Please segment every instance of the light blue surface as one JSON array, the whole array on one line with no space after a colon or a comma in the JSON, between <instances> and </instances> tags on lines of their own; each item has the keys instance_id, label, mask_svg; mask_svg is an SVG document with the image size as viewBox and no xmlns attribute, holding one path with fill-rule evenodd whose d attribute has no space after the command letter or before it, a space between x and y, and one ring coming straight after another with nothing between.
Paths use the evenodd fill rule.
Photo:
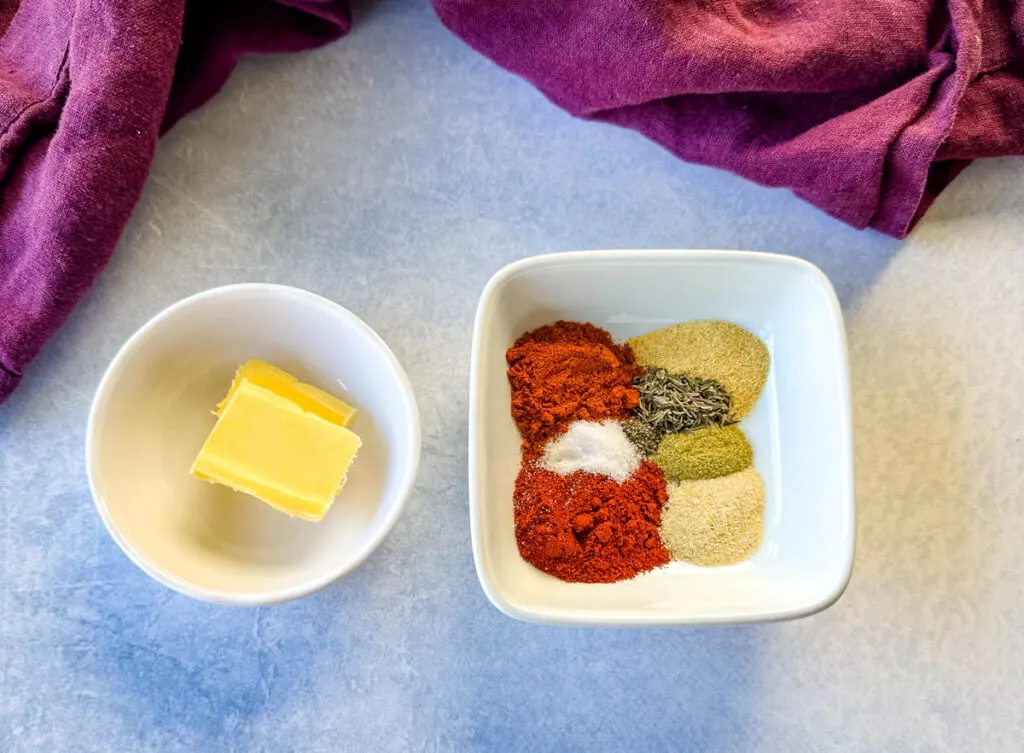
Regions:
<instances>
[{"instance_id":1,"label":"light blue surface","mask_svg":"<svg viewBox=\"0 0 1024 753\"><path fill-rule=\"evenodd\" d=\"M362 9L351 37L310 55L247 62L213 103L181 124L160 145L152 179L112 264L0 413L0 751L866 750L1018 750L1024 735L1024 599L1024 474L1022 345L1024 336L1021 164L1002 160L968 169L906 244L848 229L781 191L762 189L720 172L684 165L632 133L569 119L525 84L477 56L446 32L421 0L391 0ZM852 357L857 449L858 553L850 590L832 610L800 622L729 629L628 631L543 628L511 621L488 604L476 581L470 548L466 484L467 398L470 334L476 299L487 278L507 261L549 250L619 247L745 248L793 253L819 264L834 282L845 308ZM403 362L418 394L424 429L423 469L406 513L380 549L351 577L303 602L273 608L231 609L192 602L150 581L118 551L93 510L83 466L83 440L91 393L118 346L151 315L177 299L214 285L249 280L295 284L339 301L376 327Z\"/></svg>"}]
</instances>

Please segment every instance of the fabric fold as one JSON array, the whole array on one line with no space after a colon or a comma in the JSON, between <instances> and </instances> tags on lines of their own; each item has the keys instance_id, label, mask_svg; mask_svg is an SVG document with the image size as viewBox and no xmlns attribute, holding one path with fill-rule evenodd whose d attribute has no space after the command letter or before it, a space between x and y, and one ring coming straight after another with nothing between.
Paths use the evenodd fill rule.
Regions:
<instances>
[{"instance_id":1,"label":"fabric fold","mask_svg":"<svg viewBox=\"0 0 1024 753\"><path fill-rule=\"evenodd\" d=\"M475 49L506 69L529 80L553 102L574 115L635 129L684 160L725 169L763 185L785 188L848 224L903 238L943 188L974 158L1024 153L1024 79L1021 75L1022 2L994 0L877 0L858 4L839 0L569 0L431 0L443 23Z\"/></svg>"},{"instance_id":2,"label":"fabric fold","mask_svg":"<svg viewBox=\"0 0 1024 753\"><path fill-rule=\"evenodd\" d=\"M140 195L160 133L218 91L241 56L249 52L291 52L310 48L343 36L352 25L347 3L340 0L191 0L24 0L19 8L7 4L0 12L0 253L0 402L16 387L24 370L104 268Z\"/></svg>"}]
</instances>

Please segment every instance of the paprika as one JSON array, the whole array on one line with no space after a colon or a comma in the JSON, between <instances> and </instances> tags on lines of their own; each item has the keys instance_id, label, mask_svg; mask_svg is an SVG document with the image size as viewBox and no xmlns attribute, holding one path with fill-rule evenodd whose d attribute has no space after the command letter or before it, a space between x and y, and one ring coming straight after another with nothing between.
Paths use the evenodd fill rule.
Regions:
<instances>
[{"instance_id":1,"label":"paprika","mask_svg":"<svg viewBox=\"0 0 1024 753\"><path fill-rule=\"evenodd\" d=\"M670 556L659 536L662 508L668 499L663 471L646 459L634 474L622 484L602 476L579 471L565 477L541 468L534 462L524 461L515 485L514 504L516 538L521 556L536 568L568 582L607 583L630 578L669 562Z\"/></svg>"},{"instance_id":2,"label":"paprika","mask_svg":"<svg viewBox=\"0 0 1024 753\"><path fill-rule=\"evenodd\" d=\"M640 373L629 346L617 346L607 331L587 323L560 321L537 329L522 335L507 352L508 376L512 392L511 413L523 439L525 456L536 457L547 440L561 434L576 420L626 419L639 402L639 392L631 383Z\"/></svg>"}]
</instances>

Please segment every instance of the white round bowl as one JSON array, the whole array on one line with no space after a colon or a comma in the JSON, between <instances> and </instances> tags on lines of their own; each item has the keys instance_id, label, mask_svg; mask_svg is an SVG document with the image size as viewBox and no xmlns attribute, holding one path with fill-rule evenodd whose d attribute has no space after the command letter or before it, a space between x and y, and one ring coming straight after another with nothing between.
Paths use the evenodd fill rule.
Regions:
<instances>
[{"instance_id":1,"label":"white round bowl","mask_svg":"<svg viewBox=\"0 0 1024 753\"><path fill-rule=\"evenodd\" d=\"M364 322L339 305L305 291L279 285L241 284L209 290L172 305L143 326L119 351L101 381L91 408L86 444L87 466L92 495L105 525L122 550L146 573L169 587L196 599L234 605L261 605L299 598L321 589L361 564L392 529L412 489L420 454L420 426L414 395L406 374L386 344ZM191 477L189 468L215 422L212 411L227 392L238 365L259 357L339 396L360 410L351 427L364 441L347 482L325 519L317 524L287 517L252 497Z\"/></svg>"}]
</instances>

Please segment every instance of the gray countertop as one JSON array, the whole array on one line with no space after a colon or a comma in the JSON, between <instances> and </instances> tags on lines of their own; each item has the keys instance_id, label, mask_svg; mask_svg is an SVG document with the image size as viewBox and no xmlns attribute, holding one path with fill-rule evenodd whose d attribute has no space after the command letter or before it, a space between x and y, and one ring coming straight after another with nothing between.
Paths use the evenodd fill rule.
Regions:
<instances>
[{"instance_id":1,"label":"gray countertop","mask_svg":"<svg viewBox=\"0 0 1024 753\"><path fill-rule=\"evenodd\" d=\"M1024 164L1012 159L976 164L956 181L906 243L848 229L785 193L679 161L635 134L569 118L528 86L470 51L442 28L423 2L391 0L361 12L352 36L314 54L247 61L218 98L162 140L148 187L109 269L0 411L0 750L59 751L830 750L1018 750L1024 734L1024 427L1024 297L1017 288L1024 277ZM858 550L850 589L832 609L799 622L723 629L592 630L537 627L512 621L488 604L475 578L470 547L466 489L467 399L470 335L477 295L492 272L513 259L553 250L630 247L759 249L794 254L817 263L833 281L843 303L851 351L857 473ZM147 579L114 545L94 512L83 468L83 440L91 394L118 345L159 309L193 292L235 281L272 281L304 287L338 301L367 320L391 345L415 384L424 427L423 466L408 509L382 547L349 578L307 600L273 608L233 609L192 602Z\"/></svg>"}]
</instances>

